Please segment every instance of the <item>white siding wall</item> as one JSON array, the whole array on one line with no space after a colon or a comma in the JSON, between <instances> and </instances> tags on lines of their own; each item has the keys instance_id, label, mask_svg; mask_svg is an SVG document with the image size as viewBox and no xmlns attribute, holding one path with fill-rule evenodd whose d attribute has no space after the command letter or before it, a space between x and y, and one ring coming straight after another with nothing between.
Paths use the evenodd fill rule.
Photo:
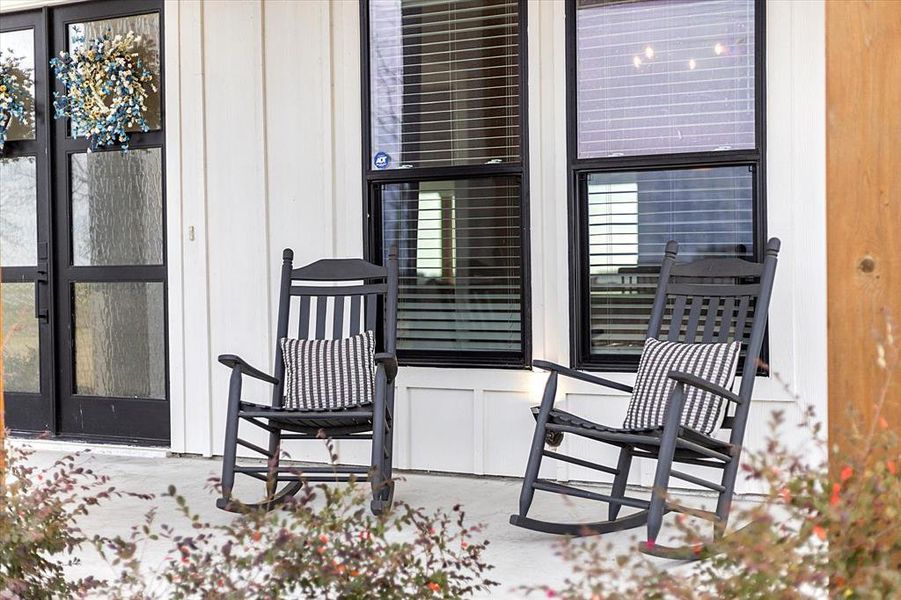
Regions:
<instances>
[{"instance_id":1,"label":"white siding wall","mask_svg":"<svg viewBox=\"0 0 901 600\"><path fill-rule=\"evenodd\" d=\"M210 455L222 452L228 371L214 360L219 353L237 353L267 370L273 363L277 278L282 247L293 247L298 265L321 256L360 256L362 248L359 9L356 1L171 0L166 8L170 305L172 451ZM771 317L771 363L782 379L825 415L826 365L825 277L824 12L822 1L769 1L768 6L768 229L784 241ZM538 400L545 375L526 371L405 368L401 372L397 397L397 467L501 475L522 475L533 424L528 408ZM561 2L529 0L529 62L533 344L535 356L568 363L567 250L565 151L564 10ZM566 381L560 388L559 405L613 425L623 418L627 398ZM768 412L781 408L793 422L800 412L780 382L766 378L758 382L748 444L759 447L767 432ZM565 444L591 458L614 458L614 452L568 437ZM594 477L577 467L549 465L561 479ZM344 458L366 460L364 449L345 443L338 448ZM324 459L322 449L287 448L295 457ZM268 399L268 389L249 385L246 392L261 400ZM652 471L635 468L634 482L649 483Z\"/></svg>"}]
</instances>

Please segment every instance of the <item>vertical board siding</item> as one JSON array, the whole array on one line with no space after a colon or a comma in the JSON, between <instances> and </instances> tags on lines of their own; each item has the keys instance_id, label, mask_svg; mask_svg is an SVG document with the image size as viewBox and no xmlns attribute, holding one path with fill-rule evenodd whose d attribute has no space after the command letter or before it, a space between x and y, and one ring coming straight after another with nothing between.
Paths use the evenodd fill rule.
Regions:
<instances>
[{"instance_id":1,"label":"vertical board siding","mask_svg":"<svg viewBox=\"0 0 901 600\"><path fill-rule=\"evenodd\" d=\"M205 2L203 23L205 95L205 132L207 176L206 197L208 240L210 338L211 354L238 353L252 364L271 369L270 328L271 319L267 310L270 300L267 264L271 259L266 237L268 228L265 186L262 59L261 44L261 4L254 0L227 3ZM218 453L223 441L226 402L213 400L213 449ZM224 398L229 372L214 362L212 382L213 398ZM259 382L247 381L246 392L250 398L266 401L268 389Z\"/></svg>"},{"instance_id":2,"label":"vertical board siding","mask_svg":"<svg viewBox=\"0 0 901 600\"><path fill-rule=\"evenodd\" d=\"M213 359L210 343L207 196L206 118L203 27L204 7L202 3L180 3L177 12L166 10L167 104L167 148L175 148L176 155L167 150L167 216L181 214L183 228L178 235L168 235L169 279L181 279L183 294L180 304L174 298L177 288L170 288L170 349L182 342L184 362L183 395L179 396L175 378L171 379L170 402L173 430L180 419L185 438L182 447L173 450L209 455L213 452L212 435L215 427L211 412L214 394L211 384L211 366ZM177 373L172 363L177 357L170 352L170 372ZM177 54L173 52L170 40L177 36ZM180 158L179 168L173 171L171 161ZM185 240L183 245L172 247L175 239ZM178 78L177 93L171 86L174 78ZM183 330L174 330L174 323L183 323ZM177 27L172 27L172 18L177 14ZM177 114L178 120L171 123L172 116Z\"/></svg>"},{"instance_id":3,"label":"vertical board siding","mask_svg":"<svg viewBox=\"0 0 901 600\"><path fill-rule=\"evenodd\" d=\"M846 0L827 3L827 170L828 208L829 386L830 436L838 442L853 423L869 425L875 417L874 405L884 393L886 400L882 415L897 432L901 426L901 381L896 375L890 387L885 388L888 374L877 364L877 343L886 343L886 321L893 318L896 332L901 319L901 134L901 71L897 62L901 52L901 2L861 2Z\"/></svg>"},{"instance_id":4,"label":"vertical board siding","mask_svg":"<svg viewBox=\"0 0 901 600\"><path fill-rule=\"evenodd\" d=\"M179 64L167 65L168 78L178 77L179 93L167 95L179 113L180 131L171 130L179 149L180 187L169 186L171 212L175 213L181 198L182 247L170 246L171 277L183 279L182 298L171 305L182 313L183 331L170 331L172 343L182 344L184 366L183 398L173 394L173 415L184 431L182 452L222 454L228 371L215 361L220 353L237 353L264 370L272 369L278 267L283 247L293 247L297 265L325 256L361 256L362 248L361 130L359 8L356 1L209 1L179 3L178 29L167 28L167 47L179 47ZM782 236L784 245L771 312L770 344L773 369L810 401L825 399L825 313L824 205L821 156L809 150L822 147L822 100L822 3L771 2L768 7L769 234ZM539 401L547 373L522 370L401 368L396 395L396 464L397 468L522 476L534 425L529 407ZM568 364L568 223L566 193L565 46L562 4L529 0L530 187L534 356ZM557 405L612 425L621 423L629 397L561 379ZM768 433L767 418L772 407L786 409L793 420L799 411L778 379L758 380L747 441L750 448L761 448ZM588 460L615 460L616 450L567 436L563 447ZM597 478L596 474L547 460L542 475L572 480ZM295 444L285 448L296 459L327 461L322 444ZM366 464L368 446L345 443L336 445L344 460ZM247 383L248 400L268 403L271 396L269 386ZM637 463L631 482L648 483L654 472ZM248 439L260 444L264 437L247 429ZM612 379L630 383L629 374L609 374ZM194 226L194 240L188 240L188 226Z\"/></svg>"}]
</instances>

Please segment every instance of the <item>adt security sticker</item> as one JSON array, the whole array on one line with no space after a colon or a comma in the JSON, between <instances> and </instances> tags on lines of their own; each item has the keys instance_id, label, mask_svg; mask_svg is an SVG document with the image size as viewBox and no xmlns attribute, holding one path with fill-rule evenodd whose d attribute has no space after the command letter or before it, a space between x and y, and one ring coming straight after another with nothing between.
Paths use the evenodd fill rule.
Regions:
<instances>
[{"instance_id":1,"label":"adt security sticker","mask_svg":"<svg viewBox=\"0 0 901 600\"><path fill-rule=\"evenodd\" d=\"M390 157L385 151L380 151L375 154L373 161L374 165L377 169L386 169L390 164Z\"/></svg>"}]
</instances>

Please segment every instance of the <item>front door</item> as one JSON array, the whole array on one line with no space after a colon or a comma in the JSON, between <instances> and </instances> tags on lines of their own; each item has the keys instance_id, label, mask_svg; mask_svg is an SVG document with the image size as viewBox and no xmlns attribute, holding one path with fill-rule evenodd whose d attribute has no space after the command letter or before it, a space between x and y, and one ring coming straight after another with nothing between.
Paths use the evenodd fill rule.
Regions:
<instances>
[{"instance_id":1,"label":"front door","mask_svg":"<svg viewBox=\"0 0 901 600\"><path fill-rule=\"evenodd\" d=\"M0 47L26 58L21 66L33 65L33 115L19 131L12 129L0 156L0 258L4 320L4 377L8 427L25 432L48 432L55 436L155 444L169 442L169 416L167 383L164 159L165 155L162 102L162 1L88 2L48 10L0 15ZM64 91L52 78L46 59L103 34L124 35L131 30L142 36L137 51L152 71L158 91L148 98L146 116L151 131L132 133L127 153L117 148L90 151L87 140L71 137L67 121L52 119L51 93Z\"/></svg>"}]
</instances>

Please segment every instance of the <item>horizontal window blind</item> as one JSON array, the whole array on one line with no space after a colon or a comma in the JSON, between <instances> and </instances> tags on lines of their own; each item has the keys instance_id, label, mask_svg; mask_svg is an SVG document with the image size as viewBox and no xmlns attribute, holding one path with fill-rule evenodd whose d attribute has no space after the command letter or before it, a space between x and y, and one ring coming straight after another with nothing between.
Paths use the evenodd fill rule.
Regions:
<instances>
[{"instance_id":1,"label":"horizontal window blind","mask_svg":"<svg viewBox=\"0 0 901 600\"><path fill-rule=\"evenodd\" d=\"M577 102L577 154L579 159L603 157L749 149L755 147L755 51L754 0L579 0L576 8Z\"/></svg>"},{"instance_id":2,"label":"horizontal window blind","mask_svg":"<svg viewBox=\"0 0 901 600\"><path fill-rule=\"evenodd\" d=\"M517 0L370 0L370 80L371 168L387 169L511 162L520 161L519 52L519 15Z\"/></svg>"},{"instance_id":3,"label":"horizontal window blind","mask_svg":"<svg viewBox=\"0 0 901 600\"><path fill-rule=\"evenodd\" d=\"M590 324L590 350L592 354L639 355L643 344L666 242L672 239L680 242L679 262L688 262L702 258L730 256L752 259L754 254L753 197L753 172L748 166L588 174L583 184L587 197Z\"/></svg>"},{"instance_id":4,"label":"horizontal window blind","mask_svg":"<svg viewBox=\"0 0 901 600\"><path fill-rule=\"evenodd\" d=\"M399 258L398 348L403 351L522 352L522 251L520 243L520 189L518 176L484 177L442 181L390 183L381 186L383 248L386 256L392 246L397 246Z\"/></svg>"}]
</instances>

